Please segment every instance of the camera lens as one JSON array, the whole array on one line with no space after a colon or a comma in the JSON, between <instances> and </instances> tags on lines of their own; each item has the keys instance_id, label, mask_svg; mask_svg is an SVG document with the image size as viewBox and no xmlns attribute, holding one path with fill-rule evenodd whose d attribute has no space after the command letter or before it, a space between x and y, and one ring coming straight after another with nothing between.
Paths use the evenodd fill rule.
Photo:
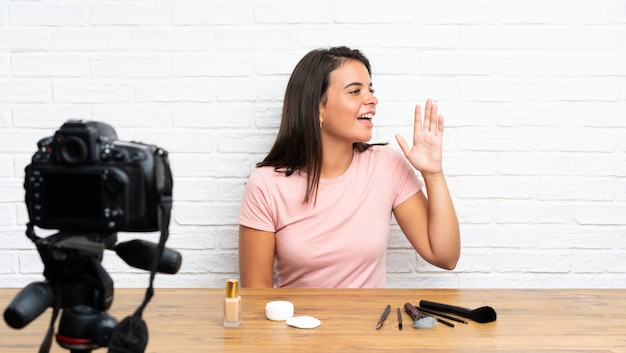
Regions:
<instances>
[{"instance_id":1,"label":"camera lens","mask_svg":"<svg viewBox=\"0 0 626 353\"><path fill-rule=\"evenodd\" d=\"M75 136L70 136L62 140L60 147L60 156L63 161L68 164L77 164L85 162L87 158L88 152L87 146L83 140Z\"/></svg>"}]
</instances>

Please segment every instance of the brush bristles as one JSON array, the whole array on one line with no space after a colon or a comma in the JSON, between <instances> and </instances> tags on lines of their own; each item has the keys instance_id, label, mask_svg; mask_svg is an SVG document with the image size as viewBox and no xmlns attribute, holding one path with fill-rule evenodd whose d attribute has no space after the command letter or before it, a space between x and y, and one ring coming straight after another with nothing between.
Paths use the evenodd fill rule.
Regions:
<instances>
[{"instance_id":1,"label":"brush bristles","mask_svg":"<svg viewBox=\"0 0 626 353\"><path fill-rule=\"evenodd\" d=\"M435 318L430 316L423 316L423 317L413 321L413 327L417 329L433 329L436 323L437 322Z\"/></svg>"}]
</instances>

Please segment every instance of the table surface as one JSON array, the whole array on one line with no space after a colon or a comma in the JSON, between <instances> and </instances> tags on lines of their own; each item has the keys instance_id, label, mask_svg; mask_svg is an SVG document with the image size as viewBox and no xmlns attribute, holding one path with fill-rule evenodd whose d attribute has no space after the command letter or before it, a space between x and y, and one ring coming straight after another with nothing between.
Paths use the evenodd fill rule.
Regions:
<instances>
[{"instance_id":1,"label":"table surface","mask_svg":"<svg viewBox=\"0 0 626 353\"><path fill-rule=\"evenodd\" d=\"M242 289L243 319L240 328L223 328L222 321L224 289L162 289L158 288L144 315L149 331L149 340L146 352L337 352L341 351L394 352L605 352L624 352L626 348L626 290L618 289L485 289ZM415 329L410 326L410 317L403 311L404 330L398 330L396 309L409 302L417 306L422 299L471 308L491 305L497 312L497 321L483 324L470 321L466 324L458 323L452 328L439 323L432 329ZM2 320L0 327L0 353L37 352L50 318L52 310L48 310L24 328L19 330L12 329ZM295 316L308 315L321 319L321 325L313 329L299 329L288 326L283 322L266 320L264 308L268 301L287 300L295 304ZM134 312L143 297L144 289L116 289L110 314L120 320ZM0 304L3 311L20 289L0 289ZM375 330L376 324L387 303L393 308L381 329ZM70 352L54 342L51 352ZM100 348L93 352L105 352L107 348Z\"/></svg>"}]
</instances>

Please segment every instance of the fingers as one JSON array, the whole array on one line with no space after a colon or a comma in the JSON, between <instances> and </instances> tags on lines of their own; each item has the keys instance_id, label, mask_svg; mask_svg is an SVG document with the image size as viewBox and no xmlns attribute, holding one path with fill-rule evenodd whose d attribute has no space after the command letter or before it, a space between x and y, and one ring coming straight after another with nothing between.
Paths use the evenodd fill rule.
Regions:
<instances>
[{"instance_id":1,"label":"fingers","mask_svg":"<svg viewBox=\"0 0 626 353\"><path fill-rule=\"evenodd\" d=\"M431 115L433 107L432 101L429 97L426 102L425 106L424 121L424 128L427 132L431 130L432 123L432 119Z\"/></svg>"},{"instance_id":2,"label":"fingers","mask_svg":"<svg viewBox=\"0 0 626 353\"><path fill-rule=\"evenodd\" d=\"M438 115L438 105L429 98L426 102L424 112L424 116L422 120L421 108L420 104L415 105L414 120L414 136L413 145L417 143L416 139L418 134L423 131L427 131L440 136L443 134L443 115Z\"/></svg>"},{"instance_id":3,"label":"fingers","mask_svg":"<svg viewBox=\"0 0 626 353\"><path fill-rule=\"evenodd\" d=\"M438 114L438 107L437 103L435 103L429 98L426 102L424 116L424 124L423 129L431 132L436 135L440 132L442 132L443 126L443 116Z\"/></svg>"},{"instance_id":4,"label":"fingers","mask_svg":"<svg viewBox=\"0 0 626 353\"><path fill-rule=\"evenodd\" d=\"M437 120L437 135L443 135L444 125L444 119L443 115L438 115Z\"/></svg>"},{"instance_id":5,"label":"fingers","mask_svg":"<svg viewBox=\"0 0 626 353\"><path fill-rule=\"evenodd\" d=\"M421 107L418 103L415 107L414 118L414 132L413 136L415 137L423 128L422 124L421 111ZM415 139L414 137L413 143L415 144Z\"/></svg>"},{"instance_id":6,"label":"fingers","mask_svg":"<svg viewBox=\"0 0 626 353\"><path fill-rule=\"evenodd\" d=\"M413 125L415 132L420 131L421 131L423 127L422 124L422 108L419 104L415 104L415 109Z\"/></svg>"},{"instance_id":7,"label":"fingers","mask_svg":"<svg viewBox=\"0 0 626 353\"><path fill-rule=\"evenodd\" d=\"M401 135L397 134L396 133L395 137L398 144L405 155L406 155L409 153L410 149L407 142L406 141Z\"/></svg>"}]
</instances>

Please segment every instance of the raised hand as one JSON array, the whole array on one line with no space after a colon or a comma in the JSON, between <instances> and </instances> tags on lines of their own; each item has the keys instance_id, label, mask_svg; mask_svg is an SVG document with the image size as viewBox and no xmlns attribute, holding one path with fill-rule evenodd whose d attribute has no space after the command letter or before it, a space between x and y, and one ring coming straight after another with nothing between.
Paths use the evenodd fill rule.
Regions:
<instances>
[{"instance_id":1,"label":"raised hand","mask_svg":"<svg viewBox=\"0 0 626 353\"><path fill-rule=\"evenodd\" d=\"M443 124L443 115L438 115L438 109L437 104L428 99L425 104L424 117L422 122L421 107L418 103L415 108L413 140L413 145L410 147L404 138L398 134L395 135L397 141L405 156L412 165L423 174L437 174L442 172L442 146L444 125Z\"/></svg>"}]
</instances>

